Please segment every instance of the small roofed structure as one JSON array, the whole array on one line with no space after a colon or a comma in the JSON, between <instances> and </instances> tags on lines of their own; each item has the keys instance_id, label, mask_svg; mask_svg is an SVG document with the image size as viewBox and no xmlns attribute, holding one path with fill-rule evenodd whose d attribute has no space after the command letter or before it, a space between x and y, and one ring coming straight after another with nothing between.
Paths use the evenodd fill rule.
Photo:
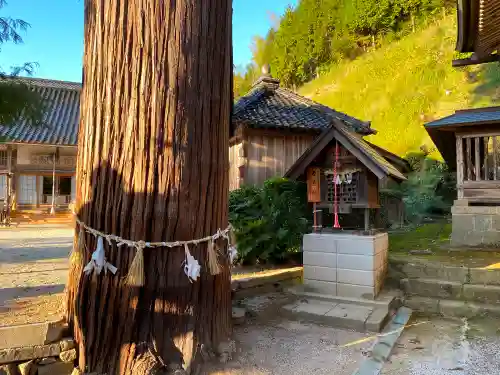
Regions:
<instances>
[{"instance_id":1,"label":"small roofed structure","mask_svg":"<svg viewBox=\"0 0 500 375\"><path fill-rule=\"evenodd\" d=\"M315 102L286 88L280 87L280 82L269 74L268 68L261 77L257 80L250 91L236 102L233 110L232 125L234 133L230 141L230 190L236 189L244 185L260 185L267 179L277 176L283 176L313 143L319 135L331 126L332 122L340 123L349 134L355 134L361 137L377 133L369 122L363 121ZM389 160L403 170L407 168L407 163L397 156L387 151L372 145L371 151L380 158Z\"/></svg>"},{"instance_id":2,"label":"small roofed structure","mask_svg":"<svg viewBox=\"0 0 500 375\"><path fill-rule=\"evenodd\" d=\"M287 178L305 181L310 178L310 170L316 170L319 175L319 197L313 200L318 210L328 210L333 213L348 214L354 209L365 209L364 229L369 230L369 209L379 208L379 187L389 179L400 182L407 179L403 173L382 156L367 142L358 134L353 133L339 120L334 119L331 124L313 143L292 166L285 174Z\"/></svg>"},{"instance_id":3,"label":"small roofed structure","mask_svg":"<svg viewBox=\"0 0 500 375\"><path fill-rule=\"evenodd\" d=\"M457 198L452 209L452 219L453 225L451 241L453 245L469 245L497 244L500 240L500 107L490 107L477 109L461 110L450 116L432 122L425 125L427 131L452 171L456 171L457 181Z\"/></svg>"},{"instance_id":4,"label":"small roofed structure","mask_svg":"<svg viewBox=\"0 0 500 375\"><path fill-rule=\"evenodd\" d=\"M456 51L463 53L472 53L472 56L464 59L458 59L453 61L453 66L461 66L485 63L496 61L500 61L500 55L497 53L500 48L500 0L457 0L457 11L458 25Z\"/></svg>"}]
</instances>

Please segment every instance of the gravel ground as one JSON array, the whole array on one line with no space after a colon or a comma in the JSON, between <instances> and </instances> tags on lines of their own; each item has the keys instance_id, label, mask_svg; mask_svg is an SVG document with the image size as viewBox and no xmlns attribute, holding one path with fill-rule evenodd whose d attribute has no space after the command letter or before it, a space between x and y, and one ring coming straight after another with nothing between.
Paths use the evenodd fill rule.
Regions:
<instances>
[{"instance_id":1,"label":"gravel ground","mask_svg":"<svg viewBox=\"0 0 500 375\"><path fill-rule=\"evenodd\" d=\"M317 325L283 320L277 320L264 323L250 324L243 327L236 328L233 335L237 342L238 353L233 361L207 372L211 375L318 375L325 374L350 375L356 370L366 351L371 345L367 343L350 347L342 347L347 343L361 339L364 335L356 332Z\"/></svg>"},{"instance_id":2,"label":"gravel ground","mask_svg":"<svg viewBox=\"0 0 500 375\"><path fill-rule=\"evenodd\" d=\"M391 358L382 371L382 375L469 375L500 374L500 340L498 324L498 319L449 320L441 318L431 319L420 319L416 322L428 322L415 326L407 327L400 338Z\"/></svg>"}]
</instances>

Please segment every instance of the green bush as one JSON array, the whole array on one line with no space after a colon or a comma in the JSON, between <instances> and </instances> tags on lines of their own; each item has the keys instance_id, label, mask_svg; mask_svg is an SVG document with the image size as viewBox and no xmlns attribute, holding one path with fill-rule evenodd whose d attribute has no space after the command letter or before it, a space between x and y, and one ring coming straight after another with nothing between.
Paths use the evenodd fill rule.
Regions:
<instances>
[{"instance_id":1,"label":"green bush","mask_svg":"<svg viewBox=\"0 0 500 375\"><path fill-rule=\"evenodd\" d=\"M445 215L449 213L454 198L456 194L455 187L455 176L448 169L446 164L429 157L429 151L423 150L424 151L411 153L406 156L406 160L410 163L411 172L407 174L407 180L399 184L394 183L389 185L382 193L390 196L402 198L405 208L405 218L408 223L413 224L419 224L427 217L434 215Z\"/></svg>"},{"instance_id":2,"label":"green bush","mask_svg":"<svg viewBox=\"0 0 500 375\"><path fill-rule=\"evenodd\" d=\"M263 187L245 186L230 193L229 206L229 220L235 229L237 243L240 262L247 264L264 263L276 263L285 261L289 258L290 254L299 252L303 234L309 230L307 197L305 184L281 178L274 178L266 181Z\"/></svg>"}]
</instances>

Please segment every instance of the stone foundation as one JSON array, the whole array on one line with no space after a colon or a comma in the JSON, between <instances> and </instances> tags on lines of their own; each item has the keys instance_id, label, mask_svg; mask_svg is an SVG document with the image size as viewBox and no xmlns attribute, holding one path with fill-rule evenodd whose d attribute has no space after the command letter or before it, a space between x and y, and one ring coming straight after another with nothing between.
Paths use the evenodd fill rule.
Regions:
<instances>
[{"instance_id":1,"label":"stone foundation","mask_svg":"<svg viewBox=\"0 0 500 375\"><path fill-rule=\"evenodd\" d=\"M305 235L303 241L304 285L311 290L328 295L353 298L363 298L374 299L382 288L387 268L388 234L384 233L370 236L345 233L314 233Z\"/></svg>"},{"instance_id":2,"label":"stone foundation","mask_svg":"<svg viewBox=\"0 0 500 375\"><path fill-rule=\"evenodd\" d=\"M451 242L452 246L475 246L500 244L500 206L468 206L466 202L457 200L452 208L452 231Z\"/></svg>"}]
</instances>

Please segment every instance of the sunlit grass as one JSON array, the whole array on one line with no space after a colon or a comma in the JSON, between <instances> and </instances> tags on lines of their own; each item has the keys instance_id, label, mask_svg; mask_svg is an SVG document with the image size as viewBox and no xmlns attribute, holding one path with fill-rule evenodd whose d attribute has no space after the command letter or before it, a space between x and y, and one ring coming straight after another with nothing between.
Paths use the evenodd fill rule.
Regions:
<instances>
[{"instance_id":1,"label":"sunlit grass","mask_svg":"<svg viewBox=\"0 0 500 375\"><path fill-rule=\"evenodd\" d=\"M378 130L379 134L370 137L372 142L400 155L419 149L424 144L434 147L423 126L427 122L452 114L457 109L495 105L500 99L500 69L498 64L484 64L479 66L459 69L452 67L456 37L456 16L453 14L434 21L424 29L372 52L367 53L355 61L347 62L333 68L330 72L307 84L300 89L300 93L309 97L316 101L366 121L372 121L372 127Z\"/></svg>"}]
</instances>

